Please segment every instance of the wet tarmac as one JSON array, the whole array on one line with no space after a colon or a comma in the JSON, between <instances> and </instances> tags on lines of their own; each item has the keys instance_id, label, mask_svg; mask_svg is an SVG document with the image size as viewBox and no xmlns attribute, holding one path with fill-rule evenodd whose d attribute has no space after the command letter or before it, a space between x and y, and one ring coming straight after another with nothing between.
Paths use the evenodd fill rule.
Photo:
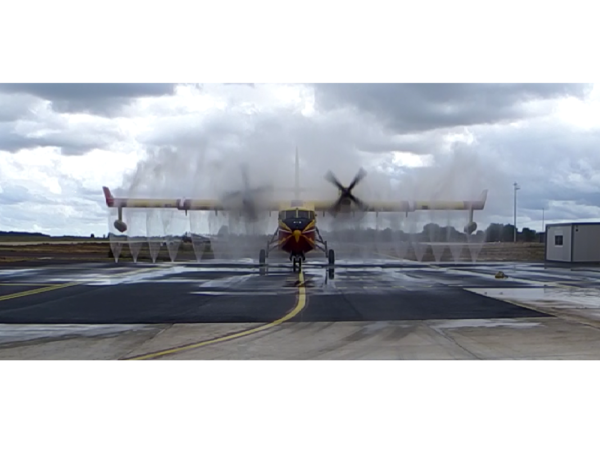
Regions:
<instances>
[{"instance_id":1,"label":"wet tarmac","mask_svg":"<svg viewBox=\"0 0 600 450\"><path fill-rule=\"evenodd\" d=\"M322 261L307 261L301 274L293 272L288 261L275 259L263 273L252 259L156 264L110 263L50 264L0 269L0 346L0 359L142 359L165 358L200 359L425 359L600 358L600 281L600 271L545 267L541 264L471 263L428 264L385 258L362 260L338 260L333 278ZM494 278L500 270L509 278Z\"/></svg>"}]
</instances>

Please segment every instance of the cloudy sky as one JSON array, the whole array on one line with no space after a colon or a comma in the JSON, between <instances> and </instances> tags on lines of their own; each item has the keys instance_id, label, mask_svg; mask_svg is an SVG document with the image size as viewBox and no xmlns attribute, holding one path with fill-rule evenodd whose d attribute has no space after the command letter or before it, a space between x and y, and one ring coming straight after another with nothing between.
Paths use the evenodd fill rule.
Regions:
<instances>
[{"instance_id":1,"label":"cloudy sky","mask_svg":"<svg viewBox=\"0 0 600 450\"><path fill-rule=\"evenodd\" d=\"M328 168L347 184L361 166L370 173L356 191L364 198L409 199L446 198L460 200L478 197L482 189L489 189L487 209L475 218L482 227L491 222L513 223L513 183L518 181L518 224L540 229L543 209L546 222L569 220L600 220L600 107L600 89L595 85L575 84L78 84L0 84L0 230L41 231L52 235L107 233L107 213L101 189L104 184L122 195L210 198L226 190L240 188L240 162L248 163L251 183L292 187L294 148L300 150L302 182L319 198L334 198L335 190L322 179Z\"/></svg>"}]
</instances>

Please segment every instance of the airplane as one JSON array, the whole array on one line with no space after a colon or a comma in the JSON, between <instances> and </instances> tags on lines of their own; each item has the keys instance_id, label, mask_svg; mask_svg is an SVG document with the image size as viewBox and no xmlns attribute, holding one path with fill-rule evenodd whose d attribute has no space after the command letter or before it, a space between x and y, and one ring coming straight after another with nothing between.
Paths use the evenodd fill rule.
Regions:
<instances>
[{"instance_id":1,"label":"airplane","mask_svg":"<svg viewBox=\"0 0 600 450\"><path fill-rule=\"evenodd\" d=\"M344 186L330 170L324 178L338 188L338 198L332 201L315 200L305 201L300 198L299 163L298 151L296 148L294 200L285 202L263 201L254 195L270 190L268 185L250 189L246 170L242 174L245 190L228 193L219 200L197 199L185 199L115 198L108 187L103 187L107 207L118 209L118 217L113 226L123 234L127 229L122 214L123 208L171 208L187 212L192 211L215 211L240 210L252 220L256 219L259 213L278 211L278 227L259 254L259 266L264 269L270 252L278 249L288 254L293 264L293 271L300 271L307 254L315 250L322 252L326 255L331 275L335 264L335 251L328 247L317 226L317 213L337 215L341 213L366 212L402 212L407 213L422 210L468 210L468 222L464 228L465 234L471 234L477 229L477 225L473 220L473 211L484 209L488 190L483 190L479 199L468 201L376 201L366 202L356 197L352 191L367 173L361 168L348 186Z\"/></svg>"}]
</instances>

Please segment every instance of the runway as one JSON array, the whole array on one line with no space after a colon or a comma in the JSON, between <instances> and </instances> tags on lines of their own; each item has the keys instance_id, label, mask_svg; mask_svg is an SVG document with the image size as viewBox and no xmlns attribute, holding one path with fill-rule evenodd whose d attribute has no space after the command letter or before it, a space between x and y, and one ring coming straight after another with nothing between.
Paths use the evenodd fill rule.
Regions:
<instances>
[{"instance_id":1,"label":"runway","mask_svg":"<svg viewBox=\"0 0 600 450\"><path fill-rule=\"evenodd\" d=\"M549 359L595 359L600 357L600 290L600 272L547 268L540 264L429 264L381 257L364 260L338 260L333 279L322 264L308 261L301 274L292 272L288 261L274 261L263 274L253 260L144 264L124 263L39 264L29 267L0 267L0 359ZM502 270L509 278L493 277Z\"/></svg>"}]
</instances>

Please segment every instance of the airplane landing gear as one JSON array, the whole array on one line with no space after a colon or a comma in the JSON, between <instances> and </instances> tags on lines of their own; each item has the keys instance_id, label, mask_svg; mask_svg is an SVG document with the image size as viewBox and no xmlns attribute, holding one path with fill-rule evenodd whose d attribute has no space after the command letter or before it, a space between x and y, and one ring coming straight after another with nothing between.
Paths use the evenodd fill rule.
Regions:
<instances>
[{"instance_id":1,"label":"airplane landing gear","mask_svg":"<svg viewBox=\"0 0 600 450\"><path fill-rule=\"evenodd\" d=\"M266 264L266 251L263 249L261 249L259 255L259 263L261 266Z\"/></svg>"},{"instance_id":2,"label":"airplane landing gear","mask_svg":"<svg viewBox=\"0 0 600 450\"><path fill-rule=\"evenodd\" d=\"M334 264L335 266L335 254L333 249L329 249L327 253L328 257L328 265L329 263L328 272L329 278L333 280L335 273Z\"/></svg>"},{"instance_id":3,"label":"airplane landing gear","mask_svg":"<svg viewBox=\"0 0 600 450\"><path fill-rule=\"evenodd\" d=\"M260 274L263 275L265 274L266 270L266 251L265 249L261 249L259 255L259 260Z\"/></svg>"},{"instance_id":4,"label":"airplane landing gear","mask_svg":"<svg viewBox=\"0 0 600 450\"><path fill-rule=\"evenodd\" d=\"M295 273L297 269L299 273L300 272L302 268L302 262L305 261L305 257L302 253L301 255L294 255L289 258L292 259L293 263L293 270Z\"/></svg>"}]
</instances>

